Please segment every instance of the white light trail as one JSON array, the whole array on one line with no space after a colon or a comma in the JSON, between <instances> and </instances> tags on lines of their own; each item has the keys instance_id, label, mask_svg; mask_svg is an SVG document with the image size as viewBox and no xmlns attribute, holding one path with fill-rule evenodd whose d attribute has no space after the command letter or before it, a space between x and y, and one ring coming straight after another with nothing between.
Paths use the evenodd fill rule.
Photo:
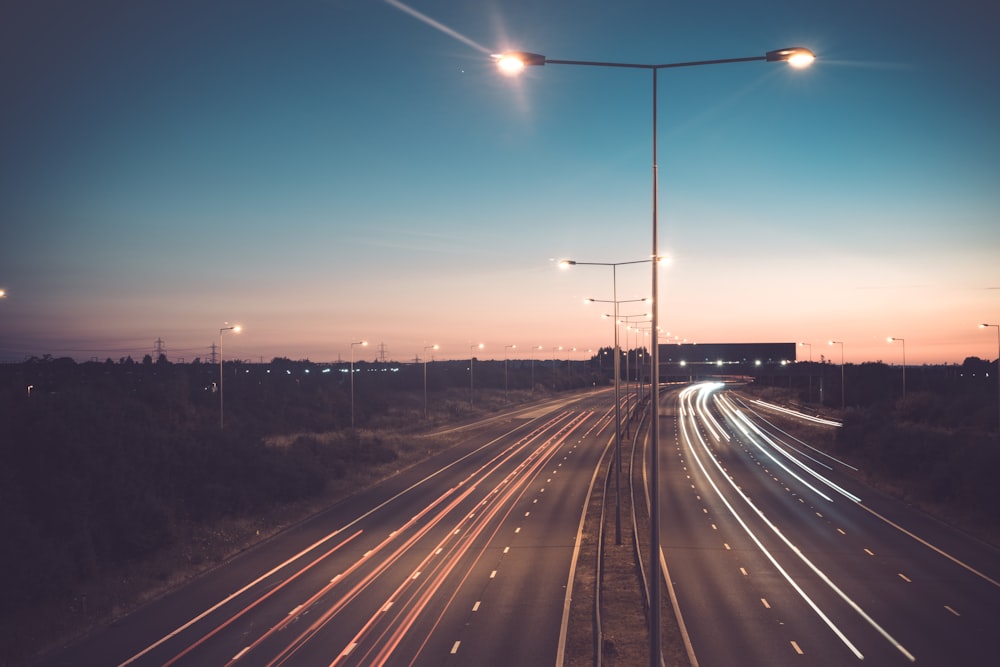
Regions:
<instances>
[{"instance_id":1,"label":"white light trail","mask_svg":"<svg viewBox=\"0 0 1000 667\"><path fill-rule=\"evenodd\" d=\"M879 634L911 662L915 662L915 657L871 617L810 560L781 531L751 500L729 476L716 458L711 456L707 444L695 428L694 433L704 451L721 476L759 519L825 584L875 630ZM690 453L721 501L750 538L793 588L824 622L859 659L863 659L863 655L824 613L786 571L782 568L775 558L764 546L722 492L708 472L691 439L687 429L683 429L682 435ZM686 389L681 395L681 400L690 400L690 393L703 388L696 386Z\"/></svg>"}]
</instances>

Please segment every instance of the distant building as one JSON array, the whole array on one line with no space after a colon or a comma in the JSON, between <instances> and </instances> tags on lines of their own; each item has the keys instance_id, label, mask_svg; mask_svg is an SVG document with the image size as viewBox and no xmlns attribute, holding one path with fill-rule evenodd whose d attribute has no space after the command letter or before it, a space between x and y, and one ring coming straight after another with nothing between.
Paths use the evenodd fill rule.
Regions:
<instances>
[{"instance_id":1,"label":"distant building","mask_svg":"<svg viewBox=\"0 0 1000 667\"><path fill-rule=\"evenodd\" d=\"M702 344L683 343L679 344L660 344L660 366L696 365L700 366L709 365L721 366L742 365L769 365L795 362L797 345L793 343L708 343Z\"/></svg>"}]
</instances>

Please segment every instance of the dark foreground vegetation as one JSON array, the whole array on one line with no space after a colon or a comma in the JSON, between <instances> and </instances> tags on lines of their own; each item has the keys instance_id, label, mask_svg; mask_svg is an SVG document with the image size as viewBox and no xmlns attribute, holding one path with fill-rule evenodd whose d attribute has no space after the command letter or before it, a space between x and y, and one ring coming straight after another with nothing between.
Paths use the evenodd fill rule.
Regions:
<instances>
[{"instance_id":1,"label":"dark foreground vegetation","mask_svg":"<svg viewBox=\"0 0 1000 667\"><path fill-rule=\"evenodd\" d=\"M126 609L145 588L168 585L180 575L208 566L294 516L280 510L294 505L301 516L310 502L330 502L332 486L341 495L385 472L397 459L427 454L428 444L419 453L407 433L466 418L535 395L593 384L595 377L582 362L475 362L475 393L470 395L468 361L429 363L426 379L429 400L424 407L424 364L356 364L354 402L347 365L276 359L266 364L224 363L224 403L220 405L218 364L153 362L148 356L144 361L90 362L45 358L0 367L0 569L5 575L5 592L0 598L0 665L18 663L47 640Z\"/></svg>"},{"instance_id":2,"label":"dark foreground vegetation","mask_svg":"<svg viewBox=\"0 0 1000 667\"><path fill-rule=\"evenodd\" d=\"M833 453L859 467L866 480L952 522L1000 546L1000 486L995 481L995 472L1000 466L1000 434L998 430L997 363L969 357L962 365L907 368L906 393L904 397L901 369L879 364L849 365L845 370L845 393L841 394L839 367L816 364L811 379L800 374L774 374L759 381L754 391L780 397L805 409L841 418L844 424L828 444ZM819 383L825 383L825 405L819 404Z\"/></svg>"}]
</instances>

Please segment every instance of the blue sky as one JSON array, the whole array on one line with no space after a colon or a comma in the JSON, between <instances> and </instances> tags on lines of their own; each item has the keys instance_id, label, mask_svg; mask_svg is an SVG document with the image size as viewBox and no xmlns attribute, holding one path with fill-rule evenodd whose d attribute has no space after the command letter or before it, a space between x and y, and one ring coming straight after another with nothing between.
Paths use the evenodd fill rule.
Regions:
<instances>
[{"instance_id":1,"label":"blue sky","mask_svg":"<svg viewBox=\"0 0 1000 667\"><path fill-rule=\"evenodd\" d=\"M975 325L1000 320L1000 127L1000 57L994 51L995 21L986 2L602 2L413 0L405 5L432 22L385 1L52 2L7 3L0 13L0 288L0 361L50 353L84 359L144 355L162 338L171 359L206 357L224 322L240 322L246 330L226 340L227 357L348 358L350 342L365 339L395 360L412 359L437 342L437 358L466 358L471 344L485 342L480 358L502 358L508 344L579 358L611 340L611 325L583 298L611 299L611 270L588 266L560 272L552 259L624 263L651 254L651 78L649 72L548 65L508 79L497 72L487 54L515 48L558 59L656 63L762 55L767 50L796 45L814 50L819 58L809 70L758 62L661 71L659 78L660 251L673 259L661 272L660 321L665 330L690 342L809 341L813 356L839 354L826 340L844 340L847 361L901 360L885 336L905 337L908 363L960 362L967 356L996 357L996 340ZM618 268L619 300L650 295L648 264Z\"/></svg>"}]
</instances>

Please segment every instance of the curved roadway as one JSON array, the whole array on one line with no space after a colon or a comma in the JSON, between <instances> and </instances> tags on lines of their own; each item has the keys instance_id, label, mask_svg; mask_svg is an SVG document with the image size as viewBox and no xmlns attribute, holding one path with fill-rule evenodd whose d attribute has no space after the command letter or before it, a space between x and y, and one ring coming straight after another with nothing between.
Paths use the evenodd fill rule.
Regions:
<instances>
[{"instance_id":1,"label":"curved roadway","mask_svg":"<svg viewBox=\"0 0 1000 667\"><path fill-rule=\"evenodd\" d=\"M997 550L855 482L847 473L847 466L781 431L767 419L767 411L711 383L664 394L661 434L661 549L690 638L696 662L700 667L804 665L1000 665L995 642L1000 620L1000 555Z\"/></svg>"}]
</instances>

